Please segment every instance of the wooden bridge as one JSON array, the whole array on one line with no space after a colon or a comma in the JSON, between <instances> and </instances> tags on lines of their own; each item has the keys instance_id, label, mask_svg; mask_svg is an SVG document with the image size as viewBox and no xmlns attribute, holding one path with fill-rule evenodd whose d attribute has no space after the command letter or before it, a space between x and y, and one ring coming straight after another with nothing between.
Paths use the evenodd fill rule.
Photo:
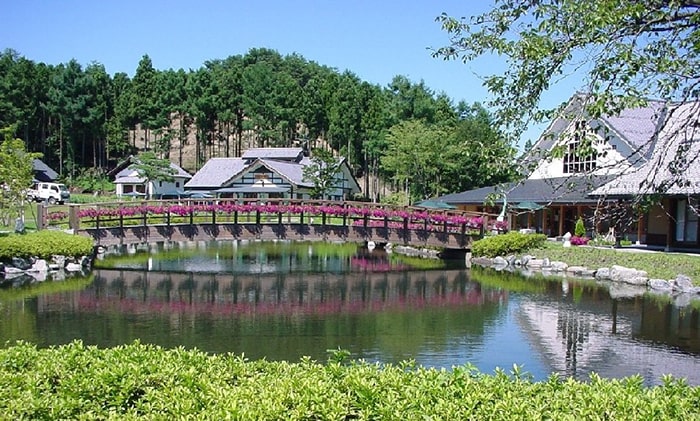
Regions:
<instances>
[{"instance_id":1,"label":"wooden bridge","mask_svg":"<svg viewBox=\"0 0 700 421\"><path fill-rule=\"evenodd\" d=\"M93 204L70 204L67 215L57 215L49 207L40 212L39 226L44 227L65 223L77 234L93 238L96 245L106 246L175 241L236 240L278 240L391 243L395 245L426 246L449 249L470 249L472 241L483 237L484 232L495 219L493 215L453 210L412 207L398 207L360 202L310 201L283 199L257 200L227 199L191 200L128 201Z\"/></svg>"}]
</instances>

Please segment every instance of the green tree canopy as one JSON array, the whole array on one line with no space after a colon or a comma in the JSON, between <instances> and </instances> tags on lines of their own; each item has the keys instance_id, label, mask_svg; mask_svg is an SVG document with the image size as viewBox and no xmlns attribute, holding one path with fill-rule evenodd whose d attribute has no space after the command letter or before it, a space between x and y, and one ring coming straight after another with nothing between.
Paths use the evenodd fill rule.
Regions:
<instances>
[{"instance_id":1,"label":"green tree canopy","mask_svg":"<svg viewBox=\"0 0 700 421\"><path fill-rule=\"evenodd\" d=\"M14 138L12 128L4 128L0 130L0 136L4 139L0 145L0 199L2 203L1 210L1 215L4 225L8 225L9 221L16 215L23 216L24 202L26 195L26 191L31 185L33 178L33 160L41 157L42 154L27 152L24 143L21 139Z\"/></svg>"},{"instance_id":2,"label":"green tree canopy","mask_svg":"<svg viewBox=\"0 0 700 421\"><path fill-rule=\"evenodd\" d=\"M134 162L131 166L131 168L135 169L141 177L145 178L147 183L158 181L163 181L170 182L174 181L174 175L176 174L176 170L172 167L169 160L159 158L153 151L144 151L134 158ZM153 194L152 193L149 188L149 195Z\"/></svg>"},{"instance_id":3,"label":"green tree canopy","mask_svg":"<svg viewBox=\"0 0 700 421\"><path fill-rule=\"evenodd\" d=\"M311 191L312 198L319 199L324 199L328 193L332 190L335 184L336 176L339 170L340 162L330 151L322 149L314 149L312 152L311 164L303 168L303 180L309 182L313 183L313 187Z\"/></svg>"},{"instance_id":4,"label":"green tree canopy","mask_svg":"<svg viewBox=\"0 0 700 421\"><path fill-rule=\"evenodd\" d=\"M485 85L493 95L497 121L511 133L519 135L532 119L538 121L551 120L553 109L539 109L542 94L567 75L579 78L582 72L586 75L579 88L587 94L583 112L594 119L604 114L614 114L627 107L643 105L647 97L672 101L698 99L700 79L700 0L671 1L651 0L639 1L617 0L580 1L572 0L544 0L540 1L496 0L489 12L469 18L456 18L443 14L437 18L450 37L449 45L436 49L433 55L447 59L473 60L481 56L494 54L505 58L508 68L502 73L485 76Z\"/></svg>"}]
</instances>

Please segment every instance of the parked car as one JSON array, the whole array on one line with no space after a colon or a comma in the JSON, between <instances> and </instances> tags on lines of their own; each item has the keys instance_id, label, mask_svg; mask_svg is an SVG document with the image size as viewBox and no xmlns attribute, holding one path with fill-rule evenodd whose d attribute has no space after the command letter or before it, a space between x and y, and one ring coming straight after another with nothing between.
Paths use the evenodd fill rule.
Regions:
<instances>
[{"instance_id":1,"label":"parked car","mask_svg":"<svg viewBox=\"0 0 700 421\"><path fill-rule=\"evenodd\" d=\"M70 201L70 193L66 185L58 183L42 182L34 183L27 193L27 199L35 201L45 201L51 204L62 204Z\"/></svg>"}]
</instances>

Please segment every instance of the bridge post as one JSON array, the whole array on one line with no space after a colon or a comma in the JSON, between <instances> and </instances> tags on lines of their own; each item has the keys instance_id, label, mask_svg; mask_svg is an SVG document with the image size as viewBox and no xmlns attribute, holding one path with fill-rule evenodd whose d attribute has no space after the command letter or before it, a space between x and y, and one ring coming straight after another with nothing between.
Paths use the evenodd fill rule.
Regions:
<instances>
[{"instance_id":1,"label":"bridge post","mask_svg":"<svg viewBox=\"0 0 700 421\"><path fill-rule=\"evenodd\" d=\"M79 230L80 226L80 220L78 217L78 212L81 205L71 204L69 206L69 228L75 232ZM39 229L43 229L46 223L44 211L44 207L41 202L37 207L39 208L37 213L39 221L37 225Z\"/></svg>"}]
</instances>

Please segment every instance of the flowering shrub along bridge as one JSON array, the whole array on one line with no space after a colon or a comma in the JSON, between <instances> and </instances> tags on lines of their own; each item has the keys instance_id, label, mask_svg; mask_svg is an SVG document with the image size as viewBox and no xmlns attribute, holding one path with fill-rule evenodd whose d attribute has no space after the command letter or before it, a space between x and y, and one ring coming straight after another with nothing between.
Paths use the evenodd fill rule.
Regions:
<instances>
[{"instance_id":1,"label":"flowering shrub along bridge","mask_svg":"<svg viewBox=\"0 0 700 421\"><path fill-rule=\"evenodd\" d=\"M454 249L469 249L472 241L482 237L485 229L490 229L489 221L495 222L494 216L454 210L398 207L358 202L307 201L284 199L270 199L263 202L253 199L213 199L206 201L192 200L124 202L91 204L70 204L68 212L53 212L45 208L39 226L67 225L77 234L92 237L97 245L103 246L167 241L235 240L240 239L376 242L418 246L429 246Z\"/></svg>"}]
</instances>

